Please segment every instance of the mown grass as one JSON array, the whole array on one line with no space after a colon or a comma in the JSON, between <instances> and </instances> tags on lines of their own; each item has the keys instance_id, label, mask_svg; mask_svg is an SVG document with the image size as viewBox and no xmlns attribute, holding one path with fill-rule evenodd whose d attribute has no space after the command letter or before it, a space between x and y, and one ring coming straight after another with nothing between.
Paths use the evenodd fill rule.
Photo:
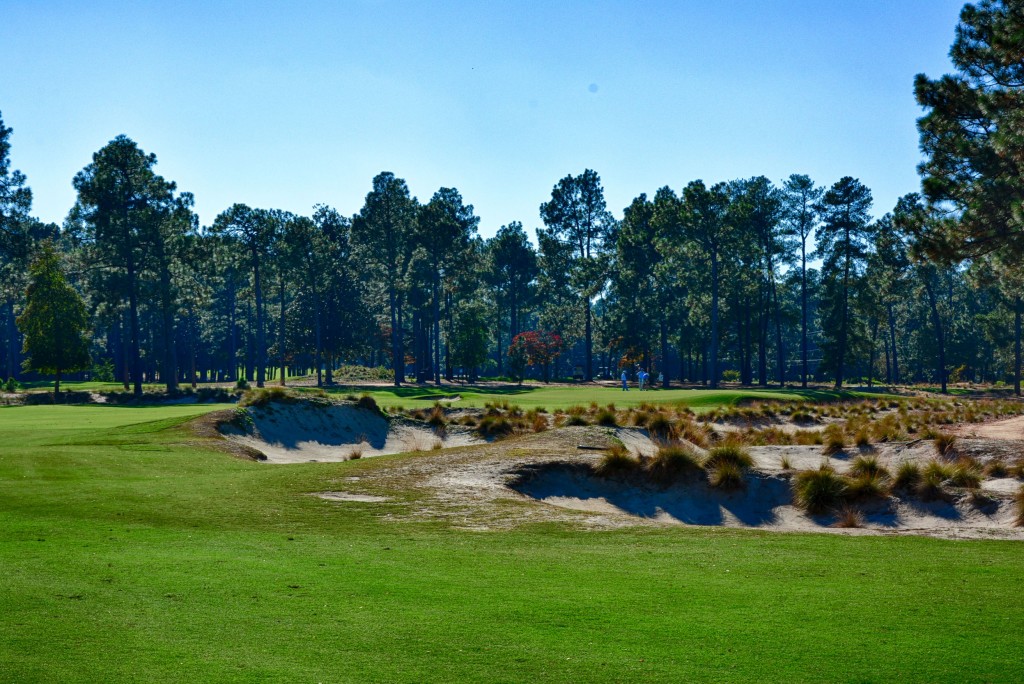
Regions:
<instances>
[{"instance_id":1,"label":"mown grass","mask_svg":"<svg viewBox=\"0 0 1024 684\"><path fill-rule=\"evenodd\" d=\"M1018 589L1024 579L1020 543L768 533L702 528L650 528L597 532L543 523L512 531L471 532L440 523L384 521L381 513L408 513L404 501L416 494L392 491L393 503L328 503L306 493L346 487L342 478L366 473L407 456L283 467L247 462L197 446L180 421L212 407L172 406L152 408L39 406L0 409L0 681L508 681L1009 681L1024 667L1016 633L1024 620Z\"/></svg>"}]
</instances>

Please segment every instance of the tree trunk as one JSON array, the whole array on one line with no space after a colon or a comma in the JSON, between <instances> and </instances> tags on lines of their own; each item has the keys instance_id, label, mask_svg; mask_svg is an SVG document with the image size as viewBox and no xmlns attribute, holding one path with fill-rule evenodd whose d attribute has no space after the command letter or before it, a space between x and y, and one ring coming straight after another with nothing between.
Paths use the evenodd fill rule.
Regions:
<instances>
[{"instance_id":1,"label":"tree trunk","mask_svg":"<svg viewBox=\"0 0 1024 684\"><path fill-rule=\"evenodd\" d=\"M667 324L664 316L660 316L660 338L661 356L662 360L661 364L662 384L663 389L668 389L670 386L670 376L668 364L668 351L669 349Z\"/></svg>"},{"instance_id":2,"label":"tree trunk","mask_svg":"<svg viewBox=\"0 0 1024 684\"><path fill-rule=\"evenodd\" d=\"M137 288L136 288L134 264L129 260L127 271L129 284L129 305L130 337L132 360L132 373L133 393L136 398L142 398L142 367L140 349Z\"/></svg>"},{"instance_id":3,"label":"tree trunk","mask_svg":"<svg viewBox=\"0 0 1024 684\"><path fill-rule=\"evenodd\" d=\"M849 230L845 235L845 246L846 254L844 264L844 270L842 288L841 318L838 345L837 365L835 386L837 390L842 388L843 384L848 325L848 290L851 265Z\"/></svg>"},{"instance_id":4,"label":"tree trunk","mask_svg":"<svg viewBox=\"0 0 1024 684\"><path fill-rule=\"evenodd\" d=\"M433 378L436 385L441 386L441 356L440 333L440 278L439 274L435 272L432 287L433 315L433 357L432 361L433 369ZM500 351L500 334L499 336L499 353ZM500 368L500 356L499 358L499 370Z\"/></svg>"},{"instance_id":5,"label":"tree trunk","mask_svg":"<svg viewBox=\"0 0 1024 684\"><path fill-rule=\"evenodd\" d=\"M712 250L712 282L711 325L711 336L709 354L710 387L714 389L718 387L718 354L719 332L719 267L717 250Z\"/></svg>"},{"instance_id":6,"label":"tree trunk","mask_svg":"<svg viewBox=\"0 0 1024 684\"><path fill-rule=\"evenodd\" d=\"M893 384L899 384L900 380L897 349L896 344L896 332L895 317L892 303L889 303L887 308L890 345L892 355L891 359L892 369L892 380Z\"/></svg>"},{"instance_id":7,"label":"tree trunk","mask_svg":"<svg viewBox=\"0 0 1024 684\"><path fill-rule=\"evenodd\" d=\"M279 330L278 341L279 363L281 376L279 382L281 386L286 386L287 368L285 348L286 336L286 289L283 271L280 276L279 289L279 301L280 305L279 318Z\"/></svg>"},{"instance_id":8,"label":"tree trunk","mask_svg":"<svg viewBox=\"0 0 1024 684\"><path fill-rule=\"evenodd\" d=\"M233 384L238 381L237 336L236 311L236 296L234 279L229 279L228 298L229 328L229 358L230 362L229 379Z\"/></svg>"},{"instance_id":9,"label":"tree trunk","mask_svg":"<svg viewBox=\"0 0 1024 684\"><path fill-rule=\"evenodd\" d=\"M802 323L801 328L802 364L802 387L807 389L808 383L808 364L807 313L806 250L806 238L801 241L801 319Z\"/></svg>"},{"instance_id":10,"label":"tree trunk","mask_svg":"<svg viewBox=\"0 0 1024 684\"><path fill-rule=\"evenodd\" d=\"M585 297L584 303L585 323L585 351L586 355L585 368L585 381L590 383L593 379L592 364L592 315L590 299Z\"/></svg>"},{"instance_id":11,"label":"tree trunk","mask_svg":"<svg viewBox=\"0 0 1024 684\"><path fill-rule=\"evenodd\" d=\"M18 350L16 321L14 313L14 299L8 299L6 303L6 340L7 344L6 355L7 370L5 378L18 379L18 367L17 358Z\"/></svg>"},{"instance_id":12,"label":"tree trunk","mask_svg":"<svg viewBox=\"0 0 1024 684\"><path fill-rule=\"evenodd\" d=\"M392 284L389 288L389 298L391 329L391 339L394 382L394 387L400 387L404 378L404 354L402 350L401 336L399 329L399 319L396 287Z\"/></svg>"},{"instance_id":13,"label":"tree trunk","mask_svg":"<svg viewBox=\"0 0 1024 684\"><path fill-rule=\"evenodd\" d=\"M61 369L58 367L56 370L54 397L55 403L60 393Z\"/></svg>"},{"instance_id":14,"label":"tree trunk","mask_svg":"<svg viewBox=\"0 0 1024 684\"><path fill-rule=\"evenodd\" d=\"M164 357L161 371L168 395L176 393L178 388L176 337L174 321L174 306L171 289L171 275L167 264L161 264L160 273L160 301L164 343Z\"/></svg>"},{"instance_id":15,"label":"tree trunk","mask_svg":"<svg viewBox=\"0 0 1024 684\"><path fill-rule=\"evenodd\" d=\"M938 310L936 297L927 274L923 279L931 310L933 324L935 331L938 348L937 363L937 369L941 385L941 394L947 394L947 382L945 368L944 332L942 328L941 319Z\"/></svg>"},{"instance_id":16,"label":"tree trunk","mask_svg":"<svg viewBox=\"0 0 1024 684\"><path fill-rule=\"evenodd\" d=\"M263 294L258 258L254 253L254 290L256 313L256 343L255 358L257 387L264 387L266 378L266 341L264 319L264 311Z\"/></svg>"},{"instance_id":17,"label":"tree trunk","mask_svg":"<svg viewBox=\"0 0 1024 684\"><path fill-rule=\"evenodd\" d=\"M1022 305L1021 298L1019 296L1015 302L1014 310L1015 314L1014 364L1014 391L1016 396L1021 396L1021 358L1022 316L1021 309Z\"/></svg>"}]
</instances>

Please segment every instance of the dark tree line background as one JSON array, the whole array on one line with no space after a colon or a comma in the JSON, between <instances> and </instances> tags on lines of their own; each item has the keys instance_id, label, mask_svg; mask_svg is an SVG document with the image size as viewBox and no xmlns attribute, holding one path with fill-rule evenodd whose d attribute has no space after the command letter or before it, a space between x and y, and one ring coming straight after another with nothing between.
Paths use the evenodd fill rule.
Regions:
<instances>
[{"instance_id":1,"label":"dark tree line background","mask_svg":"<svg viewBox=\"0 0 1024 684\"><path fill-rule=\"evenodd\" d=\"M995 382L1020 382L1024 238L1024 100L1024 14L1019 3L988 0L964 8L950 55L959 73L934 80L919 75L914 94L927 113L920 119L922 194L909 194L876 219L870 190L852 176L824 185L797 173L779 182L763 177L662 188L634 199L618 219L606 204L601 179L593 169L559 179L540 208L534 241L515 220L482 240L475 210L455 188L440 188L425 203L412 196L405 181L386 171L375 177L361 209L351 217L323 204L306 216L237 204L225 209L209 226L199 226L191 195L156 173L156 159L124 135L111 140L73 180L79 198L61 227L33 219L26 177L11 168L11 130L0 121L0 368L5 377L21 378L22 338L15 322L24 306L28 266L43 239L57 243L71 282L86 299L92 327L90 378L117 380L141 393L142 382L160 382L173 392L179 385L215 381L284 382L289 375L314 373L318 384L331 383L342 365L390 369L393 382L439 382L522 373L522 353L511 362L507 352L521 333L540 332L529 339L559 340L561 355L546 345L544 374L589 380L639 366L669 381L706 384L908 383Z\"/></svg>"}]
</instances>

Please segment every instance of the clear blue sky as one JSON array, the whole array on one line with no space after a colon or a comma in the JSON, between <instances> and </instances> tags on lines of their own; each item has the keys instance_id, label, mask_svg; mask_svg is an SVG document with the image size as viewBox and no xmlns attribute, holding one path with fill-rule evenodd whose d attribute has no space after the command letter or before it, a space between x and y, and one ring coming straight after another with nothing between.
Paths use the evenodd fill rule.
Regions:
<instances>
[{"instance_id":1,"label":"clear blue sky","mask_svg":"<svg viewBox=\"0 0 1024 684\"><path fill-rule=\"evenodd\" d=\"M677 190L697 177L709 182L763 174L777 182L792 173L806 173L823 185L852 174L872 189L878 216L891 208L899 195L919 189L912 78L920 71L935 76L950 70L947 54L962 1L943 0L875 0L608 2L140 2L0 0L0 113L13 130L13 165L27 174L35 195L34 214L60 223L75 200L70 180L106 142L122 132L159 157L158 172L196 195L196 208L204 225L235 201L307 214L315 203L327 203L347 214L358 212L375 173L393 170L425 202L439 186L455 186L476 209L484 237L511 220L521 220L530 232L539 224L538 209L559 177L593 167L603 179L609 206L617 217L635 195L669 185Z\"/></svg>"}]
</instances>

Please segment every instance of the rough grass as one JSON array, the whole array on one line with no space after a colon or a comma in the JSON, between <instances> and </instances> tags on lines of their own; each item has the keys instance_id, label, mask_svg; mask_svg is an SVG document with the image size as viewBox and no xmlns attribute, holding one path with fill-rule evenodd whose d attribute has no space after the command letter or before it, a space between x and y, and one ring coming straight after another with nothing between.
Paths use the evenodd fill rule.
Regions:
<instances>
[{"instance_id":1,"label":"rough grass","mask_svg":"<svg viewBox=\"0 0 1024 684\"><path fill-rule=\"evenodd\" d=\"M721 461L708 468L708 482L713 487L723 489L736 489L742 487L744 483L744 468L735 462L727 461Z\"/></svg>"},{"instance_id":2,"label":"rough grass","mask_svg":"<svg viewBox=\"0 0 1024 684\"><path fill-rule=\"evenodd\" d=\"M912 489L917 487L921 480L921 468L916 462L910 461L902 461L898 467L893 483L893 489Z\"/></svg>"}]
</instances>

